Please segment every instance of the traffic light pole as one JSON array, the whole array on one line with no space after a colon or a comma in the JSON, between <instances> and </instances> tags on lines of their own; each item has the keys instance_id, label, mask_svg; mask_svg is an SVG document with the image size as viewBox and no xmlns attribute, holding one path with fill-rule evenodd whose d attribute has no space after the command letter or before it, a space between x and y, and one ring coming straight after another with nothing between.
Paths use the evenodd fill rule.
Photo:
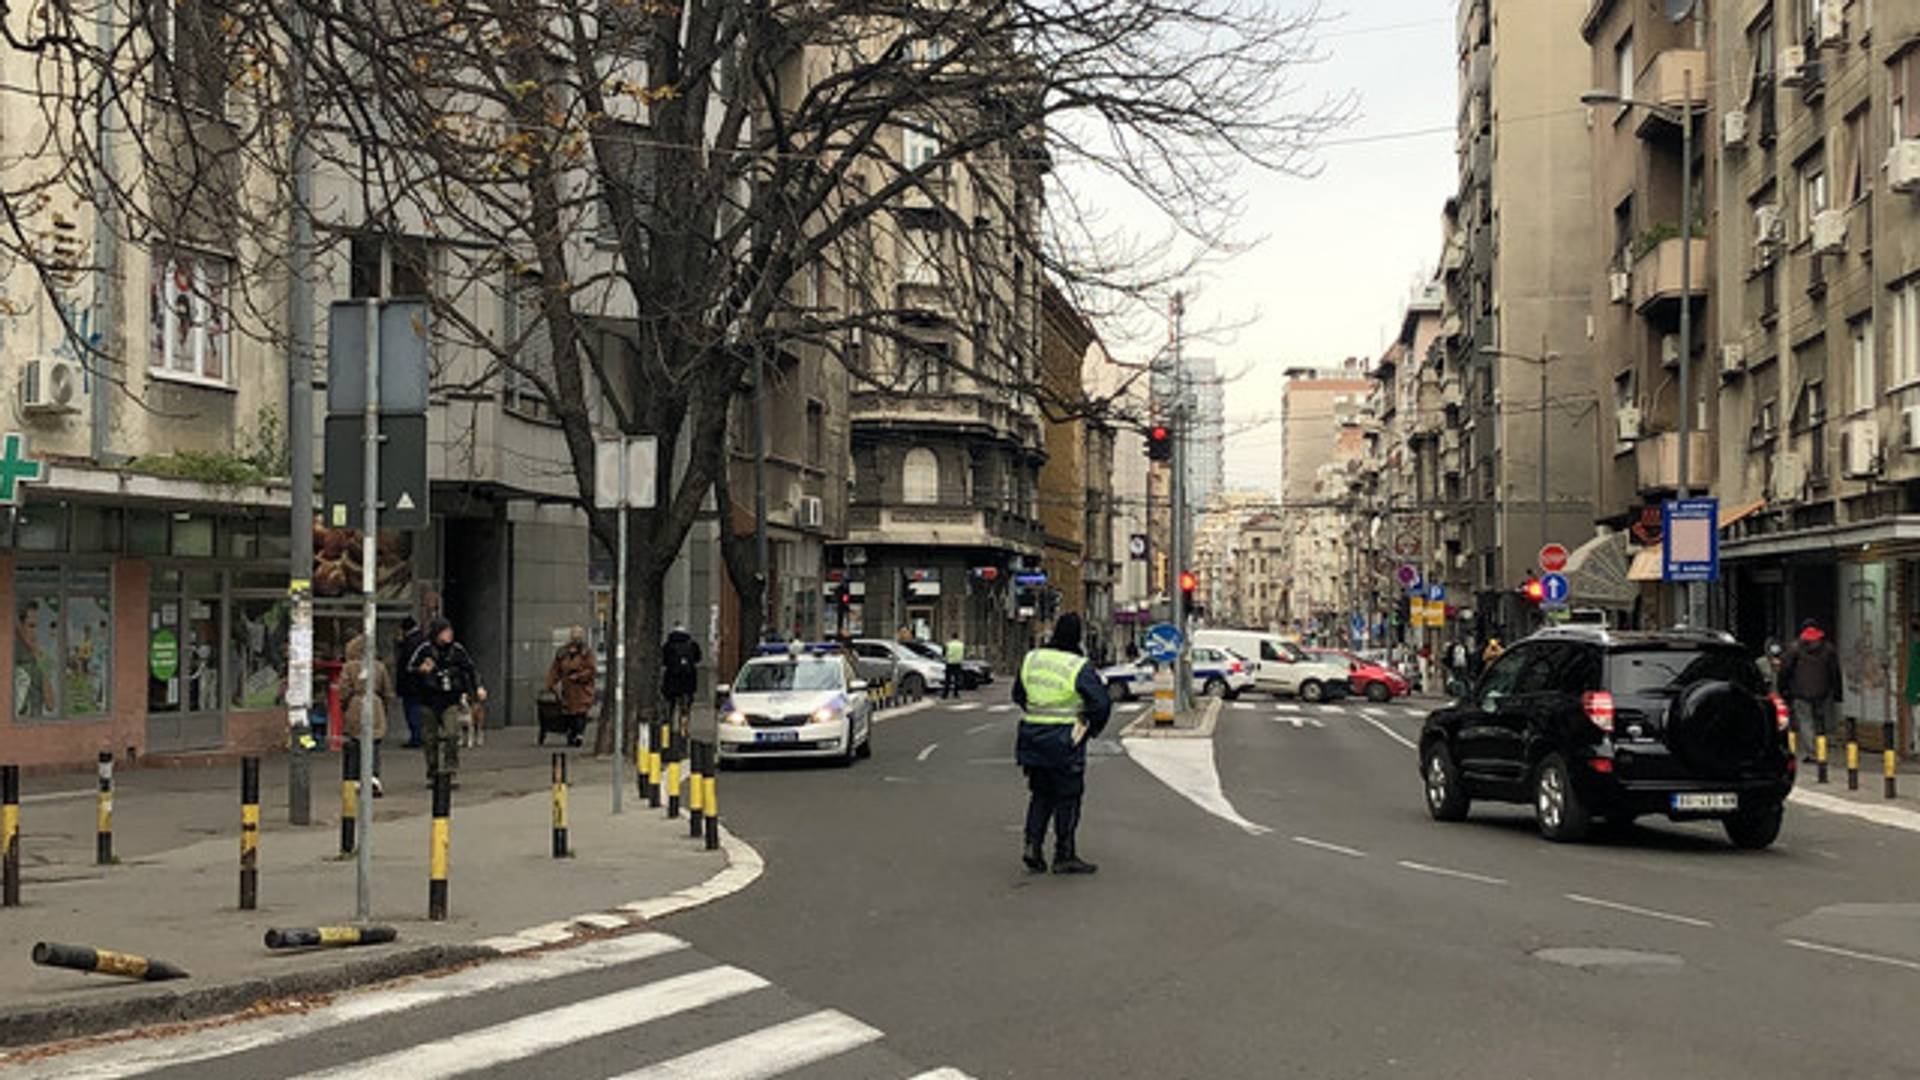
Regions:
<instances>
[{"instance_id":1,"label":"traffic light pole","mask_svg":"<svg viewBox=\"0 0 1920 1080\"><path fill-rule=\"evenodd\" d=\"M1169 359L1172 369L1170 381L1173 395L1171 432L1170 501L1171 607L1174 623L1184 644L1174 663L1175 708L1180 714L1192 709L1189 649L1184 643L1189 633L1187 604L1184 590L1179 586L1189 558L1186 533L1187 501L1186 469L1187 451L1186 393L1183 344L1184 295L1176 292L1172 302L1173 336Z\"/></svg>"}]
</instances>

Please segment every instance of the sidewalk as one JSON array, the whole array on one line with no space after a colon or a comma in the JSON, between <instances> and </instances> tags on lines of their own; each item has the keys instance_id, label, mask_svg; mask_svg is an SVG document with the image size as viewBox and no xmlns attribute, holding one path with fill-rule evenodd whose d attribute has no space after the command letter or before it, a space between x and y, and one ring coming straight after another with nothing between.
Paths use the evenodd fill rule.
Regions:
<instances>
[{"instance_id":1,"label":"sidewalk","mask_svg":"<svg viewBox=\"0 0 1920 1080\"><path fill-rule=\"evenodd\" d=\"M1860 753L1859 790L1849 791L1845 761L1845 751L1843 743L1830 759L1827 784L1817 783L1817 765L1802 763L1792 798L1793 802L1815 809L1857 818L1913 832L1920 832L1920 763L1902 760L1897 763L1895 799L1885 799L1883 761L1880 753Z\"/></svg>"},{"instance_id":2,"label":"sidewalk","mask_svg":"<svg viewBox=\"0 0 1920 1080\"><path fill-rule=\"evenodd\" d=\"M339 755L314 757L312 826L287 826L285 757L263 761L258 911L238 911L239 767L123 771L116 776L114 866L94 865L94 805L91 774L33 777L22 792L23 907L0 910L0 1047L243 1008L265 999L316 994L492 955L501 937L536 928L542 938L565 939L569 919L678 893L707 898L697 887L727 868L728 851L709 852L687 835L687 823L647 808L628 779L623 817L610 811L610 762L571 752L570 860L551 858L550 748L534 748L531 729L490 732L490 746L466 752L453 805L448 921L427 922L429 798L420 752L388 747L383 770L387 795L375 802L373 920L400 931L392 945L288 955L268 952L261 941L267 928L348 924L355 911L356 861L339 856ZM32 965L29 950L39 940L91 946L172 961L192 974L187 980L149 984ZM609 931L660 908L655 905L596 918Z\"/></svg>"}]
</instances>

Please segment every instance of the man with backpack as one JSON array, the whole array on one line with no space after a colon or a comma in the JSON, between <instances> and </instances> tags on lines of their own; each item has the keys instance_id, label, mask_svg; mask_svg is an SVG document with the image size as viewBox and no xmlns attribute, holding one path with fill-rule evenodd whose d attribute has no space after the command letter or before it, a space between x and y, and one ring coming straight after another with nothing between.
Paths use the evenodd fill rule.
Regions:
<instances>
[{"instance_id":1,"label":"man with backpack","mask_svg":"<svg viewBox=\"0 0 1920 1080\"><path fill-rule=\"evenodd\" d=\"M701 648L681 623L675 623L663 646L663 674L662 692L667 704L667 712L678 738L686 739L693 700L698 688L698 667L702 658Z\"/></svg>"}]
</instances>

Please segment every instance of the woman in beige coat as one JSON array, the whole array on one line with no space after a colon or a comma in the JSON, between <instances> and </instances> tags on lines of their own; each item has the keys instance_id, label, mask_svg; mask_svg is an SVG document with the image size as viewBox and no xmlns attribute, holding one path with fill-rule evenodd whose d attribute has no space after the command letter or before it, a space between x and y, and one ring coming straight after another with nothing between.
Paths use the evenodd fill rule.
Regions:
<instances>
[{"instance_id":1,"label":"woman in beige coat","mask_svg":"<svg viewBox=\"0 0 1920 1080\"><path fill-rule=\"evenodd\" d=\"M357 740L361 733L365 679L366 642L364 635L357 635L347 642L345 653L346 658L340 677L340 692L343 732L351 740ZM376 658L375 663L373 704L374 774L371 780L373 795L377 798L383 796L383 787L379 777L381 743L387 731L387 699L394 694L394 685L388 667ZM357 752L357 747L350 742L348 752Z\"/></svg>"}]
</instances>

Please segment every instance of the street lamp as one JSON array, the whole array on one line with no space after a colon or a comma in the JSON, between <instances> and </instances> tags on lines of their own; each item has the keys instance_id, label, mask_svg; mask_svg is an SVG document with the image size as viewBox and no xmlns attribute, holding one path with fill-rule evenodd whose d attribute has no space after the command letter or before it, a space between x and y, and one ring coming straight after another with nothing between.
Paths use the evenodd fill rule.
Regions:
<instances>
[{"instance_id":1,"label":"street lamp","mask_svg":"<svg viewBox=\"0 0 1920 1080\"><path fill-rule=\"evenodd\" d=\"M1693 220L1692 191L1693 121L1698 111L1693 106L1691 68L1683 71L1683 107L1641 100L1610 91L1596 90L1581 95L1580 101L1587 106L1615 105L1644 108L1682 129L1681 282L1678 395L1680 399L1677 459L1677 499L1686 500L1690 495L1690 450L1693 404L1690 387L1692 336L1692 236ZM1679 608L1677 621L1682 626L1694 623L1694 592L1690 583L1682 582L1675 589Z\"/></svg>"},{"instance_id":2,"label":"street lamp","mask_svg":"<svg viewBox=\"0 0 1920 1080\"><path fill-rule=\"evenodd\" d=\"M1543 352L1538 356L1514 352L1490 346L1480 348L1481 355L1518 361L1535 365L1539 371L1539 403L1540 413L1538 483L1540 542L1543 547L1550 541L1548 495L1549 477L1548 441L1549 437L1548 402L1549 383L1548 376L1548 365L1565 358L1560 354L1543 347Z\"/></svg>"}]
</instances>

